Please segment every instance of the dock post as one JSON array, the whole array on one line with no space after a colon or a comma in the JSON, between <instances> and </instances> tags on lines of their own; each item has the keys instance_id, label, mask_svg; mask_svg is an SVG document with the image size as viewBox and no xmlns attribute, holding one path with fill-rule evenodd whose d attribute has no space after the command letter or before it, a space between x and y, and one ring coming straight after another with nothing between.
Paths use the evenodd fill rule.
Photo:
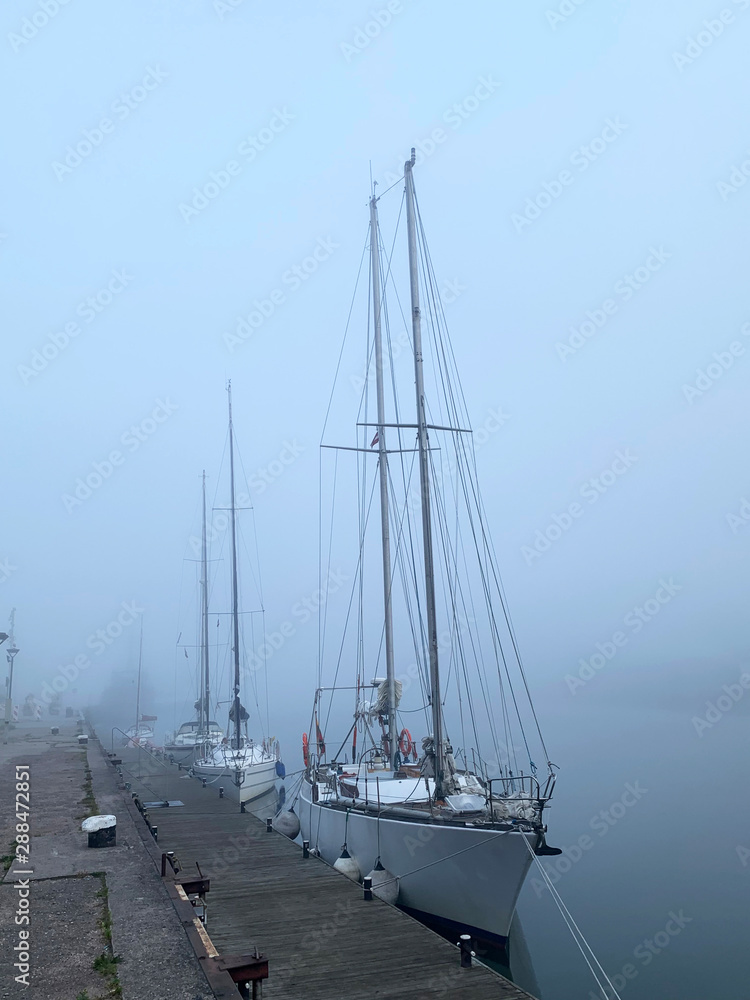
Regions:
<instances>
[{"instance_id":1,"label":"dock post","mask_svg":"<svg viewBox=\"0 0 750 1000\"><path fill-rule=\"evenodd\" d=\"M155 825L150 827L150 831L151 833L154 838L154 840L158 842L158 827Z\"/></svg>"},{"instance_id":2,"label":"dock post","mask_svg":"<svg viewBox=\"0 0 750 1000\"><path fill-rule=\"evenodd\" d=\"M219 797L222 798L224 797L224 789L221 785L219 788Z\"/></svg>"},{"instance_id":3,"label":"dock post","mask_svg":"<svg viewBox=\"0 0 750 1000\"><path fill-rule=\"evenodd\" d=\"M459 947L460 949L460 962L461 968L470 968L472 965L472 957L475 953L473 952L471 947L472 941L471 936L467 934L460 935Z\"/></svg>"},{"instance_id":4,"label":"dock post","mask_svg":"<svg viewBox=\"0 0 750 1000\"><path fill-rule=\"evenodd\" d=\"M240 803L240 812L245 814L246 810L246 804L243 800Z\"/></svg>"},{"instance_id":5,"label":"dock post","mask_svg":"<svg viewBox=\"0 0 750 1000\"><path fill-rule=\"evenodd\" d=\"M207 779L206 778L202 778L202 787L205 788L206 786Z\"/></svg>"},{"instance_id":6,"label":"dock post","mask_svg":"<svg viewBox=\"0 0 750 1000\"><path fill-rule=\"evenodd\" d=\"M273 833L272 818L267 818L266 821L266 832L268 833Z\"/></svg>"},{"instance_id":7,"label":"dock post","mask_svg":"<svg viewBox=\"0 0 750 1000\"><path fill-rule=\"evenodd\" d=\"M373 899L372 884L372 878L369 876L365 876L363 880L363 897L365 901L370 901Z\"/></svg>"},{"instance_id":8,"label":"dock post","mask_svg":"<svg viewBox=\"0 0 750 1000\"><path fill-rule=\"evenodd\" d=\"M304 839L302 844L303 850L303 858L305 859L309 858L309 841Z\"/></svg>"}]
</instances>

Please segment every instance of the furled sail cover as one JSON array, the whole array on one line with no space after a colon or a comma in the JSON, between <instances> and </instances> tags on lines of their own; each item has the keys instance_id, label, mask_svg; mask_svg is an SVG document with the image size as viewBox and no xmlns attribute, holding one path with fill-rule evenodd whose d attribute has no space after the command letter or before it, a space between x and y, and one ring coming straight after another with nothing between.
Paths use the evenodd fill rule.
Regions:
<instances>
[{"instance_id":1,"label":"furled sail cover","mask_svg":"<svg viewBox=\"0 0 750 1000\"><path fill-rule=\"evenodd\" d=\"M383 681L378 687L376 700L370 711L370 715L371 719L383 714L387 714L388 706L388 681ZM402 694L402 682L398 680L394 680L395 698L395 707L398 708Z\"/></svg>"},{"instance_id":2,"label":"furled sail cover","mask_svg":"<svg viewBox=\"0 0 750 1000\"><path fill-rule=\"evenodd\" d=\"M244 723L249 719L249 714L244 707L240 703L240 721ZM229 719L233 722L235 722L235 703L233 703L231 708L229 712Z\"/></svg>"}]
</instances>

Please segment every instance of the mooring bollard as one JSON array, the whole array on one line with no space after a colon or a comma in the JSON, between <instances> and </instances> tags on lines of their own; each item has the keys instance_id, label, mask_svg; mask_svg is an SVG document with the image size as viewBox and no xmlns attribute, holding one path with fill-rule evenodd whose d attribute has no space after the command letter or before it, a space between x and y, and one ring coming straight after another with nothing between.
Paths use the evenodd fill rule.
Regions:
<instances>
[{"instance_id":1,"label":"mooring bollard","mask_svg":"<svg viewBox=\"0 0 750 1000\"><path fill-rule=\"evenodd\" d=\"M116 845L116 817L112 815L98 815L85 819L81 826L82 831L88 835L88 848L101 848Z\"/></svg>"},{"instance_id":2,"label":"mooring bollard","mask_svg":"<svg viewBox=\"0 0 750 1000\"><path fill-rule=\"evenodd\" d=\"M370 901L373 899L372 884L372 878L369 876L365 876L363 880L363 897L365 901Z\"/></svg>"},{"instance_id":3,"label":"mooring bollard","mask_svg":"<svg viewBox=\"0 0 750 1000\"><path fill-rule=\"evenodd\" d=\"M268 833L273 833L272 818L267 818L266 823L266 832Z\"/></svg>"},{"instance_id":4,"label":"mooring bollard","mask_svg":"<svg viewBox=\"0 0 750 1000\"><path fill-rule=\"evenodd\" d=\"M224 788L220 786L219 789L219 797L222 798L224 797Z\"/></svg>"},{"instance_id":5,"label":"mooring bollard","mask_svg":"<svg viewBox=\"0 0 750 1000\"><path fill-rule=\"evenodd\" d=\"M207 784L207 780L206 778L202 778L202 787L205 788L206 788Z\"/></svg>"},{"instance_id":6,"label":"mooring bollard","mask_svg":"<svg viewBox=\"0 0 750 1000\"><path fill-rule=\"evenodd\" d=\"M244 814L246 811L246 804L243 800L240 803L240 812Z\"/></svg>"},{"instance_id":7,"label":"mooring bollard","mask_svg":"<svg viewBox=\"0 0 750 1000\"><path fill-rule=\"evenodd\" d=\"M459 946L460 950L460 962L461 968L470 968L472 965L472 958L475 954L471 946L472 943L471 936L467 934L464 934L460 936Z\"/></svg>"},{"instance_id":8,"label":"mooring bollard","mask_svg":"<svg viewBox=\"0 0 750 1000\"><path fill-rule=\"evenodd\" d=\"M303 850L303 858L309 858L309 841L304 839L302 844Z\"/></svg>"},{"instance_id":9,"label":"mooring bollard","mask_svg":"<svg viewBox=\"0 0 750 1000\"><path fill-rule=\"evenodd\" d=\"M150 831L154 839L154 840L158 842L158 826L155 825L150 827Z\"/></svg>"}]
</instances>

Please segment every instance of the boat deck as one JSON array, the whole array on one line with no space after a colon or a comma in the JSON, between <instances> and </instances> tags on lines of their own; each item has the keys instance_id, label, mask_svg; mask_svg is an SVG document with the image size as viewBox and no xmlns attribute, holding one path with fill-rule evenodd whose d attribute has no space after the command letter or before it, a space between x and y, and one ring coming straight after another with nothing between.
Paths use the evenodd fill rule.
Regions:
<instances>
[{"instance_id":1,"label":"boat deck","mask_svg":"<svg viewBox=\"0 0 750 1000\"><path fill-rule=\"evenodd\" d=\"M269 978L263 985L264 1000L433 1000L452 996L469 1000L535 1000L531 995L476 961L470 969L461 969L458 949L401 911L377 899L364 901L362 888L315 857L304 858L300 847L279 833L267 833L265 822L248 812L241 814L237 803L219 796L217 785L205 787L169 763L129 747L121 752L123 777L143 802L182 801L182 806L150 808L150 823L158 827L158 849L177 853L183 873L196 874L196 861L212 885L207 898L207 928L219 953L249 953L255 946L269 958ZM146 824L142 823L142 837L151 839ZM269 802L268 817L276 807Z\"/></svg>"}]
</instances>

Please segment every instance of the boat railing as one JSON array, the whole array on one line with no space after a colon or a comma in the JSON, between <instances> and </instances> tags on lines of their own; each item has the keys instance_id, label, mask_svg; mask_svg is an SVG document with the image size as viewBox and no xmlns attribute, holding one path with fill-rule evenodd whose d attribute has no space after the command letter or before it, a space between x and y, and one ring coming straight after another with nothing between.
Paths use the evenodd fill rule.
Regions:
<instances>
[{"instance_id":1,"label":"boat railing","mask_svg":"<svg viewBox=\"0 0 750 1000\"><path fill-rule=\"evenodd\" d=\"M525 797L536 800L542 798L539 781L532 775L521 774L489 779L487 781L490 799L496 798Z\"/></svg>"},{"instance_id":2,"label":"boat railing","mask_svg":"<svg viewBox=\"0 0 750 1000\"><path fill-rule=\"evenodd\" d=\"M543 789L535 776L525 774L489 779L487 783L488 791L488 804L491 811L494 800L526 798L539 804L540 813L551 797L556 778L555 773L549 773Z\"/></svg>"}]
</instances>

